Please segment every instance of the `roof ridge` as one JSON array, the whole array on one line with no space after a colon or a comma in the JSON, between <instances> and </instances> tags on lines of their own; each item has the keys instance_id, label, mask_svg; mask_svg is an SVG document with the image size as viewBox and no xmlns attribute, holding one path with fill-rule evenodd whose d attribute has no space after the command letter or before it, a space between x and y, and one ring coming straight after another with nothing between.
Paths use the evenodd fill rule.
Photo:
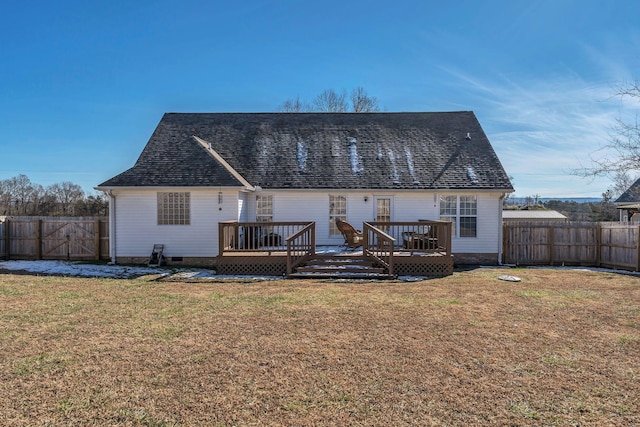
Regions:
<instances>
[{"instance_id":1,"label":"roof ridge","mask_svg":"<svg viewBox=\"0 0 640 427\"><path fill-rule=\"evenodd\" d=\"M194 135L191 137L197 142L216 160L241 183L248 189L255 190L255 187L253 186L239 173L218 153L213 149L210 143Z\"/></svg>"}]
</instances>

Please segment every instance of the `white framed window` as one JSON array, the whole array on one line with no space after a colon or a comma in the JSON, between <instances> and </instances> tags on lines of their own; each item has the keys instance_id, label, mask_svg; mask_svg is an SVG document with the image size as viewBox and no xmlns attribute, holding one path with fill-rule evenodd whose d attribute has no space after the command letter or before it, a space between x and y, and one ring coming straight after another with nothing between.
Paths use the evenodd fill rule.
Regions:
<instances>
[{"instance_id":1,"label":"white framed window","mask_svg":"<svg viewBox=\"0 0 640 427\"><path fill-rule=\"evenodd\" d=\"M329 195L329 223L330 236L341 236L341 233L338 229L335 223L335 220L338 219L346 221L346 196L342 195Z\"/></svg>"},{"instance_id":2,"label":"white framed window","mask_svg":"<svg viewBox=\"0 0 640 427\"><path fill-rule=\"evenodd\" d=\"M273 222L273 195L256 195L256 222Z\"/></svg>"},{"instance_id":3,"label":"white framed window","mask_svg":"<svg viewBox=\"0 0 640 427\"><path fill-rule=\"evenodd\" d=\"M469 195L459 196L459 236L460 237L477 237L477 197Z\"/></svg>"},{"instance_id":4,"label":"white framed window","mask_svg":"<svg viewBox=\"0 0 640 427\"><path fill-rule=\"evenodd\" d=\"M477 237L477 196L471 195L442 195L440 198L440 219L444 221L450 221L452 224L452 235L456 237Z\"/></svg>"},{"instance_id":5,"label":"white framed window","mask_svg":"<svg viewBox=\"0 0 640 427\"><path fill-rule=\"evenodd\" d=\"M391 197L376 197L376 222L391 222Z\"/></svg>"},{"instance_id":6,"label":"white framed window","mask_svg":"<svg viewBox=\"0 0 640 427\"><path fill-rule=\"evenodd\" d=\"M190 225L190 192L157 192L157 221L158 225Z\"/></svg>"}]
</instances>

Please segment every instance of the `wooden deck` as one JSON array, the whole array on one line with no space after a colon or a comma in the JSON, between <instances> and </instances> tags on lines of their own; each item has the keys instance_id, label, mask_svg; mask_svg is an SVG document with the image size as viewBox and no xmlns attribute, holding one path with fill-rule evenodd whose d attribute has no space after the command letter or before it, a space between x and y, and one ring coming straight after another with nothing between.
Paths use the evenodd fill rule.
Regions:
<instances>
[{"instance_id":1,"label":"wooden deck","mask_svg":"<svg viewBox=\"0 0 640 427\"><path fill-rule=\"evenodd\" d=\"M407 223L363 223L364 241L362 248L354 250L343 246L315 246L315 223L247 223L229 222L220 224L220 254L217 259L217 270L219 274L232 275L254 275L293 276L308 265L320 259L353 260L354 263L365 260L371 262L377 272L381 268L385 271L386 277L405 276L419 276L442 277L453 273L453 256L450 251L451 244L451 224L438 221ZM278 243L274 246L267 246L271 243Z\"/></svg>"}]
</instances>

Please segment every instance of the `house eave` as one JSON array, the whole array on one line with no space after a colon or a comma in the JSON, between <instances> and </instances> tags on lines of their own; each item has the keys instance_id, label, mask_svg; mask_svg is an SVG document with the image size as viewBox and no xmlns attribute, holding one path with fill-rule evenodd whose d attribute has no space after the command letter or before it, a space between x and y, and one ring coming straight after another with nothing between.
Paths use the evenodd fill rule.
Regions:
<instances>
[{"instance_id":1,"label":"house eave","mask_svg":"<svg viewBox=\"0 0 640 427\"><path fill-rule=\"evenodd\" d=\"M231 190L235 190L245 192L253 192L257 190L253 187L248 188L244 186L223 186L211 185L201 186L179 185L172 186L164 185L158 185L154 186L100 186L94 187L95 190L104 192L111 191L118 191L125 190L123 191L144 190L167 191L198 189L206 190L208 189Z\"/></svg>"}]
</instances>

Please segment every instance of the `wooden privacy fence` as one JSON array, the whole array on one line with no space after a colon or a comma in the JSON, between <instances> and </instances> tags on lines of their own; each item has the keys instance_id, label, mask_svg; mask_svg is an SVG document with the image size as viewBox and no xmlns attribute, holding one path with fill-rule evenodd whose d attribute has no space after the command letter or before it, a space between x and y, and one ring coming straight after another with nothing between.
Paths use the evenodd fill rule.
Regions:
<instances>
[{"instance_id":1,"label":"wooden privacy fence","mask_svg":"<svg viewBox=\"0 0 640 427\"><path fill-rule=\"evenodd\" d=\"M82 218L58 217L7 217L0 221L0 256L6 259L82 260L97 260L109 258L109 236L108 219L103 217Z\"/></svg>"},{"instance_id":2,"label":"wooden privacy fence","mask_svg":"<svg viewBox=\"0 0 640 427\"><path fill-rule=\"evenodd\" d=\"M503 224L503 260L504 264L529 265L571 265L598 266L640 271L640 226L620 223L568 222L559 223L515 222Z\"/></svg>"}]
</instances>

